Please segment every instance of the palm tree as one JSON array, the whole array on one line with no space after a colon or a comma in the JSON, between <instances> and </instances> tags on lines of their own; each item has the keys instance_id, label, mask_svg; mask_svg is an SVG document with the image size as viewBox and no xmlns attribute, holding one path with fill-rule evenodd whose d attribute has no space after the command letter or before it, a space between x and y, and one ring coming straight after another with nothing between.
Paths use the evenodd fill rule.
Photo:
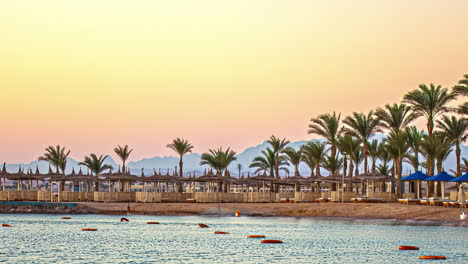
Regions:
<instances>
[{"instance_id":1,"label":"palm tree","mask_svg":"<svg viewBox=\"0 0 468 264\"><path fill-rule=\"evenodd\" d=\"M279 162L281 158L280 157L281 152L283 151L290 142L284 138L282 140L278 138L277 138L273 135L272 135L267 142L269 143L272 149L275 154L275 175L278 179L279 177Z\"/></svg>"},{"instance_id":2,"label":"palm tree","mask_svg":"<svg viewBox=\"0 0 468 264\"><path fill-rule=\"evenodd\" d=\"M314 171L316 166L315 160L313 158L310 154L310 152L306 152L306 145L303 146L303 151L301 159L308 167L310 170L310 177L314 177L315 175Z\"/></svg>"},{"instance_id":3,"label":"palm tree","mask_svg":"<svg viewBox=\"0 0 468 264\"><path fill-rule=\"evenodd\" d=\"M412 153L411 155L408 155L407 159L412 165L414 169L414 171L418 171L419 169L419 159L420 147L423 135L424 134L420 131L414 126L410 126L405 128L405 132L409 146L410 149Z\"/></svg>"},{"instance_id":4,"label":"palm tree","mask_svg":"<svg viewBox=\"0 0 468 264\"><path fill-rule=\"evenodd\" d=\"M216 149L209 149L209 152L205 153L203 153L201 157L201 161L200 165L207 165L216 170L219 175L224 175L225 172L227 168L230 164L238 158L235 157L236 153L236 152L228 148L224 151L221 146L220 148Z\"/></svg>"},{"instance_id":5,"label":"palm tree","mask_svg":"<svg viewBox=\"0 0 468 264\"><path fill-rule=\"evenodd\" d=\"M379 127L381 122L374 116L374 111L370 111L367 115L360 113L355 112L350 116L346 117L343 122L349 127L345 127L344 131L348 134L355 137L360 140L363 145L364 165L364 169L365 173L368 173L367 161L368 151L368 141L373 134L378 132L382 132Z\"/></svg>"},{"instance_id":6,"label":"palm tree","mask_svg":"<svg viewBox=\"0 0 468 264\"><path fill-rule=\"evenodd\" d=\"M188 140L179 138L175 138L171 143L167 145L167 147L175 151L179 156L179 174L182 178L183 176L183 156L189 153L192 153L192 150L194 147Z\"/></svg>"},{"instance_id":7,"label":"palm tree","mask_svg":"<svg viewBox=\"0 0 468 264\"><path fill-rule=\"evenodd\" d=\"M56 147L51 146L47 147L44 154L37 159L40 161L46 161L56 168L56 173L59 174L65 175L67 160L68 157L70 153L70 151L66 151L65 147L61 147L60 145L54 146ZM60 190L63 191L65 190L65 181L61 181Z\"/></svg>"},{"instance_id":8,"label":"palm tree","mask_svg":"<svg viewBox=\"0 0 468 264\"><path fill-rule=\"evenodd\" d=\"M388 152L384 141L378 146L378 157L381 162L382 163L377 166L377 170L379 174L388 175L390 174L390 168L389 163L391 159L390 153Z\"/></svg>"},{"instance_id":9,"label":"palm tree","mask_svg":"<svg viewBox=\"0 0 468 264\"><path fill-rule=\"evenodd\" d=\"M349 164L349 172L348 176L352 177L353 173L354 166L353 162L357 151L360 147L359 142L349 135L345 135L343 136L339 136L337 142L338 149L342 152L346 153L348 156L350 161ZM346 172L347 168L344 168L344 174L346 174ZM345 161L346 165L347 161Z\"/></svg>"},{"instance_id":10,"label":"palm tree","mask_svg":"<svg viewBox=\"0 0 468 264\"><path fill-rule=\"evenodd\" d=\"M105 160L110 156L108 155L105 156L101 155L98 158L97 155L93 153L92 153L88 156L84 156L84 161L79 163L79 165L83 165L87 167L96 177L104 171L110 169L108 170L112 170L114 168L110 165L106 164L104 164ZM95 182L95 191L98 191L98 182Z\"/></svg>"},{"instance_id":11,"label":"palm tree","mask_svg":"<svg viewBox=\"0 0 468 264\"><path fill-rule=\"evenodd\" d=\"M343 166L343 159L338 157L339 156L326 155L321 164L323 168L329 171L330 175L339 174L339 173Z\"/></svg>"},{"instance_id":12,"label":"palm tree","mask_svg":"<svg viewBox=\"0 0 468 264\"><path fill-rule=\"evenodd\" d=\"M262 151L262 156L258 156L253 159L251 165L250 163L249 168L253 168L257 169L253 172L256 173L262 172L274 177L275 165L275 154L273 150L268 147L267 148L267 149ZM278 169L280 170L278 171L284 171L289 174L289 171L286 166L289 164L284 156L280 156L279 165Z\"/></svg>"},{"instance_id":13,"label":"palm tree","mask_svg":"<svg viewBox=\"0 0 468 264\"><path fill-rule=\"evenodd\" d=\"M448 103L456 99L458 93L450 93L447 88L442 88L440 85L436 87L432 82L429 87L424 84L419 85L419 89L416 89L406 94L404 98L403 102L410 104L412 107L414 112L421 116L424 116L427 120L427 124L428 134L431 139L433 134L434 124L435 119L441 114L451 111L449 107L448 108Z\"/></svg>"},{"instance_id":14,"label":"palm tree","mask_svg":"<svg viewBox=\"0 0 468 264\"><path fill-rule=\"evenodd\" d=\"M456 162L456 175L461 177L462 172L460 166L460 161L461 155L460 144L465 141L468 137L468 119L463 117L459 118L455 116L450 117L446 115L443 115L442 120L438 120L437 123L438 123L437 127L440 128L452 142L455 146Z\"/></svg>"},{"instance_id":15,"label":"palm tree","mask_svg":"<svg viewBox=\"0 0 468 264\"><path fill-rule=\"evenodd\" d=\"M324 157L328 150L326 148L326 143L321 143L317 141L313 141L304 145L304 155L310 158L315 164L315 175L317 176L321 176L320 169L321 164Z\"/></svg>"},{"instance_id":16,"label":"palm tree","mask_svg":"<svg viewBox=\"0 0 468 264\"><path fill-rule=\"evenodd\" d=\"M395 132L404 130L412 121L419 117L419 114L412 111L411 106L404 104L395 104L391 105L387 104L384 108L378 108L376 111L376 115L381 121L381 126L391 131Z\"/></svg>"},{"instance_id":17,"label":"palm tree","mask_svg":"<svg viewBox=\"0 0 468 264\"><path fill-rule=\"evenodd\" d=\"M387 142L390 147L393 148L393 159L394 157L393 164L394 168L397 179L397 196L400 197L402 190L401 180L403 159L406 157L409 147L405 133L397 132L392 131L389 135Z\"/></svg>"},{"instance_id":18,"label":"palm tree","mask_svg":"<svg viewBox=\"0 0 468 264\"><path fill-rule=\"evenodd\" d=\"M454 141L450 139L446 133L442 132L437 132L439 133L434 133L434 136L438 142L438 146L436 155L435 156L436 163L437 173L442 173L440 172L444 171L443 166L443 162L447 159L449 155L452 151L452 149Z\"/></svg>"},{"instance_id":19,"label":"palm tree","mask_svg":"<svg viewBox=\"0 0 468 264\"><path fill-rule=\"evenodd\" d=\"M317 117L311 119L311 123L309 126L308 134L315 134L324 137L328 142L331 146L331 155L334 156L336 155L337 143L338 136L342 133L342 129L340 126L340 122L341 114L336 115L334 111L333 114L324 114Z\"/></svg>"},{"instance_id":20,"label":"palm tree","mask_svg":"<svg viewBox=\"0 0 468 264\"><path fill-rule=\"evenodd\" d=\"M125 173L126 171L126 162L128 158L133 150L132 148L130 151L128 145L126 145L122 147L119 144L118 147L114 148L114 152L121 158L122 162L122 172Z\"/></svg>"},{"instance_id":21,"label":"palm tree","mask_svg":"<svg viewBox=\"0 0 468 264\"><path fill-rule=\"evenodd\" d=\"M290 147L286 147L282 152L283 153L286 155L286 159L294 166L294 176L300 176L299 169L299 165L302 160L303 162L302 156L303 158L303 148L302 146L297 150L293 149L295 148Z\"/></svg>"}]
</instances>

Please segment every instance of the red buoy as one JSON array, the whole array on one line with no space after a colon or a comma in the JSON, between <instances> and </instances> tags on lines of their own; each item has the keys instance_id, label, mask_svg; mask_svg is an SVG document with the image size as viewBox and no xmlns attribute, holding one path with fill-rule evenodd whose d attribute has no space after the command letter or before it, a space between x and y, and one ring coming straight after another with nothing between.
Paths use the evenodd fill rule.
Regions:
<instances>
[{"instance_id":1,"label":"red buoy","mask_svg":"<svg viewBox=\"0 0 468 264\"><path fill-rule=\"evenodd\" d=\"M446 259L446 257L444 256L427 255L426 255L423 255L418 258L420 259Z\"/></svg>"},{"instance_id":2,"label":"red buoy","mask_svg":"<svg viewBox=\"0 0 468 264\"><path fill-rule=\"evenodd\" d=\"M120 218L120 222L128 222L130 221L126 218L122 218L124 217Z\"/></svg>"},{"instance_id":3,"label":"red buoy","mask_svg":"<svg viewBox=\"0 0 468 264\"><path fill-rule=\"evenodd\" d=\"M197 225L201 228L209 228L209 226L205 224L201 223L200 223Z\"/></svg>"},{"instance_id":4,"label":"red buoy","mask_svg":"<svg viewBox=\"0 0 468 264\"><path fill-rule=\"evenodd\" d=\"M229 232L217 231L215 231L214 234L229 234Z\"/></svg>"},{"instance_id":5,"label":"red buoy","mask_svg":"<svg viewBox=\"0 0 468 264\"><path fill-rule=\"evenodd\" d=\"M61 219L67 220L71 219L71 217L61 217Z\"/></svg>"},{"instance_id":6,"label":"red buoy","mask_svg":"<svg viewBox=\"0 0 468 264\"><path fill-rule=\"evenodd\" d=\"M419 250L419 247L413 246L399 246L398 249L401 250Z\"/></svg>"},{"instance_id":7,"label":"red buoy","mask_svg":"<svg viewBox=\"0 0 468 264\"><path fill-rule=\"evenodd\" d=\"M147 224L161 224L158 222L147 222Z\"/></svg>"},{"instance_id":8,"label":"red buoy","mask_svg":"<svg viewBox=\"0 0 468 264\"><path fill-rule=\"evenodd\" d=\"M248 235L247 238L265 238L265 235Z\"/></svg>"},{"instance_id":9,"label":"red buoy","mask_svg":"<svg viewBox=\"0 0 468 264\"><path fill-rule=\"evenodd\" d=\"M9 224L2 224L2 227L11 227L11 225Z\"/></svg>"},{"instance_id":10,"label":"red buoy","mask_svg":"<svg viewBox=\"0 0 468 264\"><path fill-rule=\"evenodd\" d=\"M261 243L272 244L276 244L283 243L283 241L281 240L261 240Z\"/></svg>"}]
</instances>

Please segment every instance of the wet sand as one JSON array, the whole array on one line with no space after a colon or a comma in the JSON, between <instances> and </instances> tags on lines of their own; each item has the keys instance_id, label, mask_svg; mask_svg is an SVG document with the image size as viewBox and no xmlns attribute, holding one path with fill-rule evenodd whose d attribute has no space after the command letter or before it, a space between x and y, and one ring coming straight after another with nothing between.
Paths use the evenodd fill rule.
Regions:
<instances>
[{"instance_id":1,"label":"wet sand","mask_svg":"<svg viewBox=\"0 0 468 264\"><path fill-rule=\"evenodd\" d=\"M413 221L438 223L449 222L468 226L468 221L458 219L461 212L461 208L446 208L439 206L405 205L394 203L368 204L344 203L292 203L288 204L268 203L227 203L215 204L185 203L130 203L131 214L164 215L234 215L235 209L240 210L242 216L275 217L308 217L329 218L352 219L358 220L373 219L378 219L397 220L407 222ZM105 214L126 214L127 203L81 203L85 208L96 213Z\"/></svg>"},{"instance_id":2,"label":"wet sand","mask_svg":"<svg viewBox=\"0 0 468 264\"><path fill-rule=\"evenodd\" d=\"M131 214L150 215L174 215L233 216L236 209L240 211L242 216L270 217L306 217L362 221L371 220L384 220L390 223L436 225L468 226L468 220L459 220L462 208L446 208L439 206L403 205L396 203L381 203L377 204L367 203L278 203L223 203L219 204L209 203L130 203ZM41 206L0 206L0 213L29 213L52 214L102 214L125 215L128 203L107 203L83 202L72 208Z\"/></svg>"}]
</instances>

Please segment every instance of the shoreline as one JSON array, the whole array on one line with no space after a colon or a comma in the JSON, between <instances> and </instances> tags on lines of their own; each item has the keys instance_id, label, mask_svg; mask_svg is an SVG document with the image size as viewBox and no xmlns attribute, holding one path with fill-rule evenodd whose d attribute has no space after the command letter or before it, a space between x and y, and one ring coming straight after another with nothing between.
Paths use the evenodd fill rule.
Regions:
<instances>
[{"instance_id":1,"label":"shoreline","mask_svg":"<svg viewBox=\"0 0 468 264\"><path fill-rule=\"evenodd\" d=\"M446 208L438 206L406 205L395 203L368 204L364 203L300 203L290 204L268 203L261 204L247 203L223 203L219 204L207 203L130 203L131 214L138 215L149 215L186 216L190 215L201 216L234 216L234 211L239 209L241 216L256 217L286 217L314 219L321 220L348 221L357 223L362 222L379 222L380 224L403 225L449 226L468 227L468 220L460 220L461 208ZM0 214L88 214L121 215L126 215L127 203L106 203L82 202L73 207L30 205L0 205Z\"/></svg>"}]
</instances>

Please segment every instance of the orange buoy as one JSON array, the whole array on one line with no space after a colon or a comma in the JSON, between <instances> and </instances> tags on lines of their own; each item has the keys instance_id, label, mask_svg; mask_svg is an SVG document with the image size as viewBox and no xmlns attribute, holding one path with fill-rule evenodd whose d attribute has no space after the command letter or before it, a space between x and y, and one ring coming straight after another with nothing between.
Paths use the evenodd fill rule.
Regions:
<instances>
[{"instance_id":1,"label":"orange buoy","mask_svg":"<svg viewBox=\"0 0 468 264\"><path fill-rule=\"evenodd\" d=\"M419 247L413 246L399 246L398 249L401 250L419 250Z\"/></svg>"},{"instance_id":2,"label":"orange buoy","mask_svg":"<svg viewBox=\"0 0 468 264\"><path fill-rule=\"evenodd\" d=\"M271 243L276 244L283 243L283 241L281 240L261 240L261 243L265 243L269 244Z\"/></svg>"},{"instance_id":3,"label":"orange buoy","mask_svg":"<svg viewBox=\"0 0 468 264\"><path fill-rule=\"evenodd\" d=\"M158 222L147 222L147 224L161 224Z\"/></svg>"},{"instance_id":4,"label":"orange buoy","mask_svg":"<svg viewBox=\"0 0 468 264\"><path fill-rule=\"evenodd\" d=\"M201 223L199 223L198 226L202 228L209 228L209 226L205 224Z\"/></svg>"},{"instance_id":5,"label":"orange buoy","mask_svg":"<svg viewBox=\"0 0 468 264\"><path fill-rule=\"evenodd\" d=\"M2 224L2 227L11 227L11 225L9 224Z\"/></svg>"},{"instance_id":6,"label":"orange buoy","mask_svg":"<svg viewBox=\"0 0 468 264\"><path fill-rule=\"evenodd\" d=\"M236 217L240 217L240 211L236 209L235 211L235 215Z\"/></svg>"},{"instance_id":7,"label":"orange buoy","mask_svg":"<svg viewBox=\"0 0 468 264\"><path fill-rule=\"evenodd\" d=\"M444 256L427 255L426 255L423 255L418 258L420 259L446 259L446 257Z\"/></svg>"},{"instance_id":8,"label":"orange buoy","mask_svg":"<svg viewBox=\"0 0 468 264\"><path fill-rule=\"evenodd\" d=\"M120 218L120 222L128 222L130 221L126 218L122 218L124 217Z\"/></svg>"},{"instance_id":9,"label":"orange buoy","mask_svg":"<svg viewBox=\"0 0 468 264\"><path fill-rule=\"evenodd\" d=\"M61 219L67 220L71 219L71 217L61 217Z\"/></svg>"},{"instance_id":10,"label":"orange buoy","mask_svg":"<svg viewBox=\"0 0 468 264\"><path fill-rule=\"evenodd\" d=\"M229 234L229 232L217 231L215 231L214 234Z\"/></svg>"},{"instance_id":11,"label":"orange buoy","mask_svg":"<svg viewBox=\"0 0 468 264\"><path fill-rule=\"evenodd\" d=\"M247 238L265 238L265 236L263 235L248 235Z\"/></svg>"},{"instance_id":12,"label":"orange buoy","mask_svg":"<svg viewBox=\"0 0 468 264\"><path fill-rule=\"evenodd\" d=\"M82 228L82 231L97 231L97 228Z\"/></svg>"}]
</instances>

